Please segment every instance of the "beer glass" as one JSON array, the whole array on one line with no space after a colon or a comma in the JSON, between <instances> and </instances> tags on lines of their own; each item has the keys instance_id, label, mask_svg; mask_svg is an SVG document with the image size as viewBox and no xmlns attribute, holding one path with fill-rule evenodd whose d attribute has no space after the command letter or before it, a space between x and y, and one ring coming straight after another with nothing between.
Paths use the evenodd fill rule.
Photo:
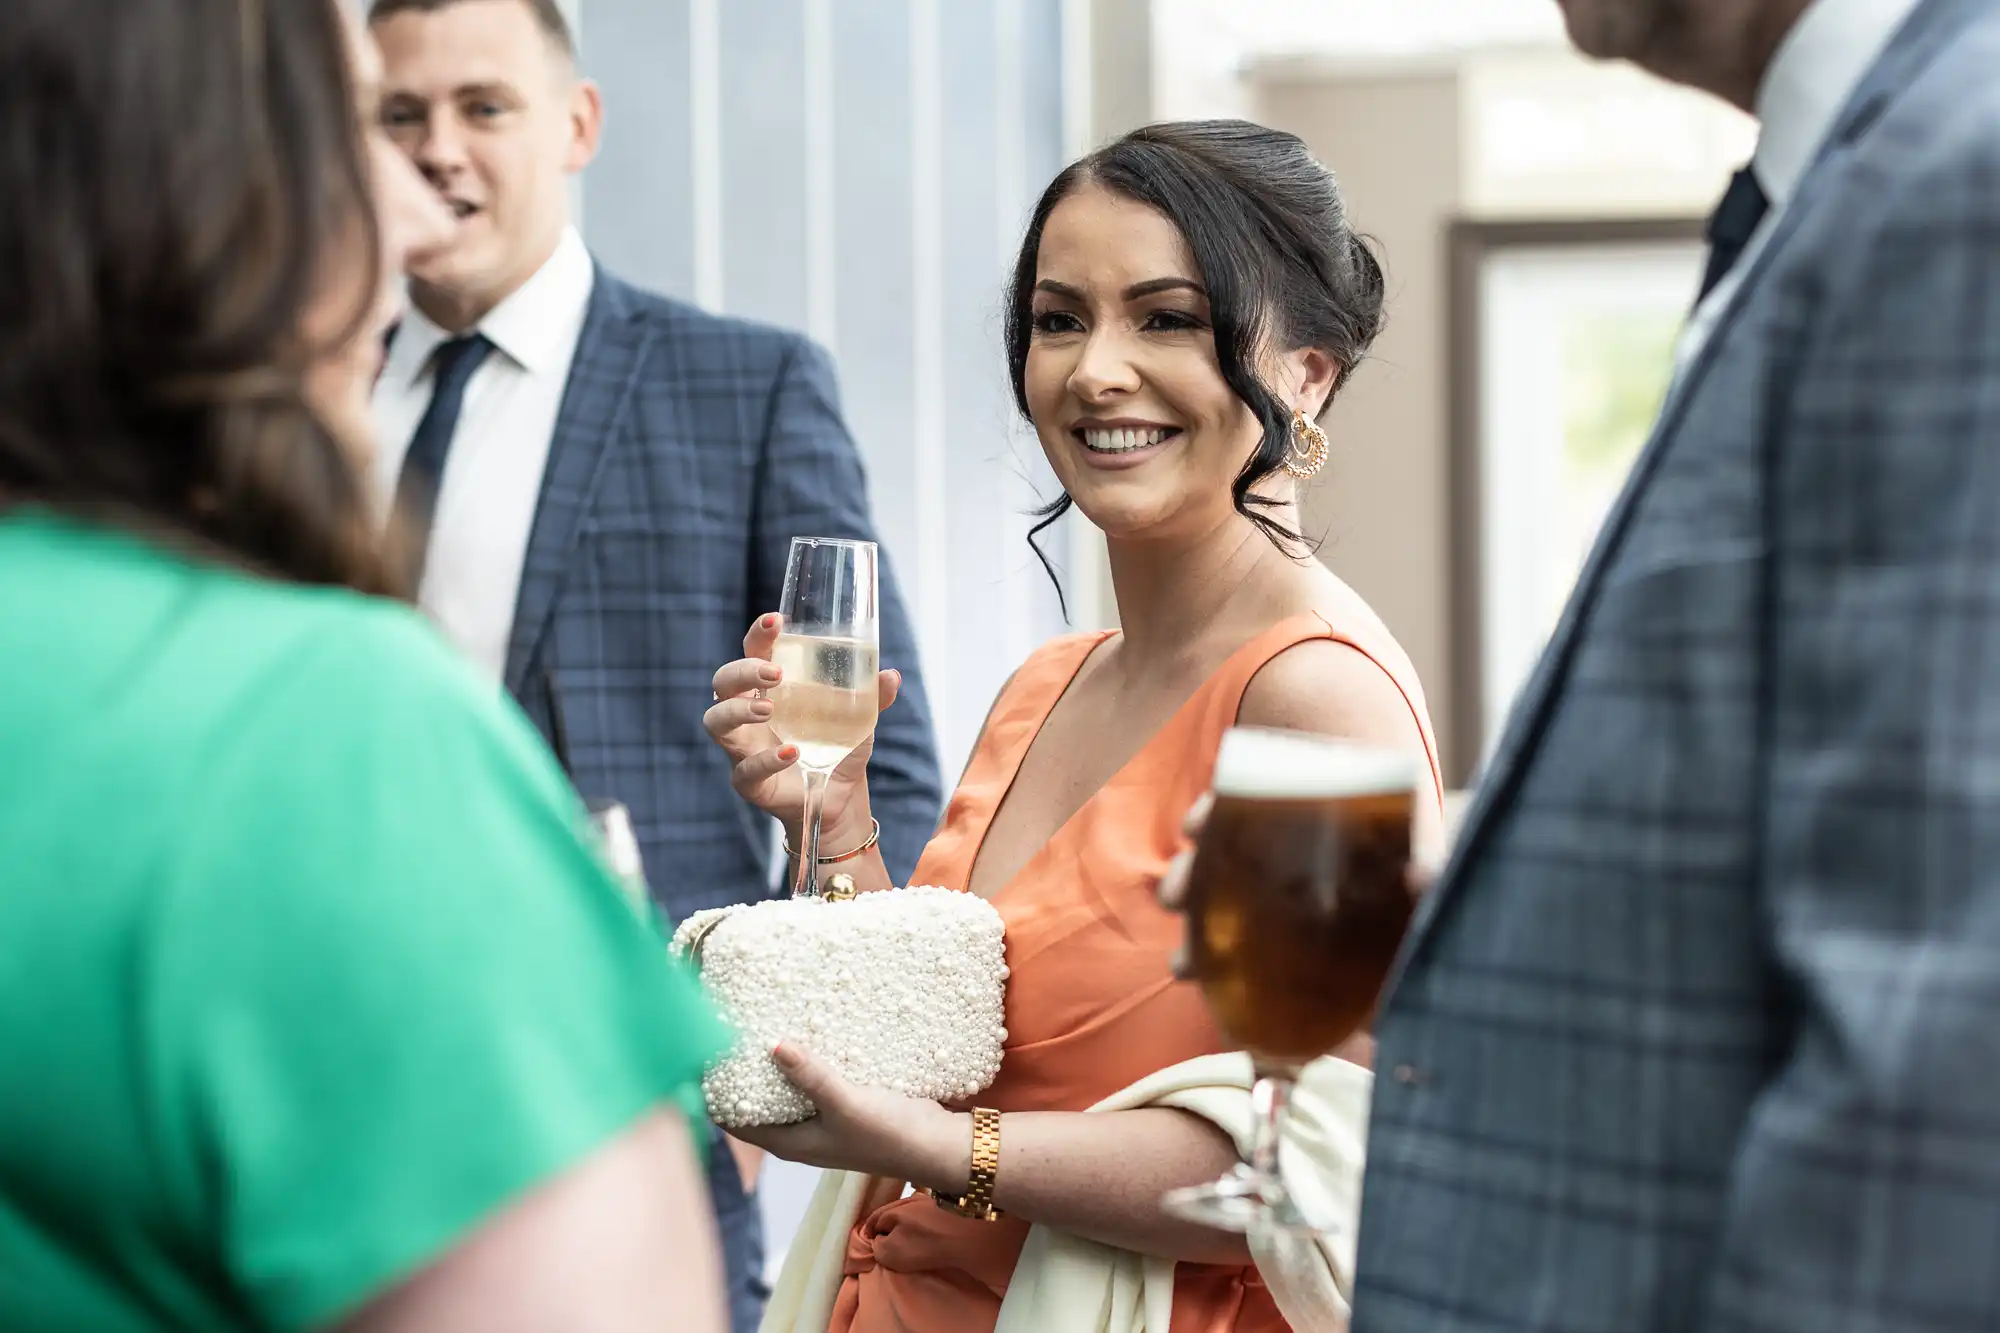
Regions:
<instances>
[{"instance_id":1,"label":"beer glass","mask_svg":"<svg viewBox=\"0 0 2000 1333\"><path fill-rule=\"evenodd\" d=\"M1410 756L1300 733L1237 727L1225 733L1215 770L1213 807L1197 842L1185 896L1189 966L1226 1038L1252 1056L1256 1077L1253 1098L1257 1119L1249 1158L1216 1183L1171 1192L1163 1204L1173 1215L1229 1232L1331 1230L1334 1219L1305 1216L1278 1172L1278 1144L1290 1093L1302 1067L1331 1051L1369 1022L1413 911L1407 876L1417 766Z\"/></svg>"},{"instance_id":2,"label":"beer glass","mask_svg":"<svg viewBox=\"0 0 2000 1333\"><path fill-rule=\"evenodd\" d=\"M783 624L772 655L783 676L770 695L774 711L769 725L780 740L797 748L804 786L804 807L793 896L816 895L821 807L829 774L858 746L872 735L878 715L879 623L877 549L873 542L795 536L791 543L780 609Z\"/></svg>"}]
</instances>

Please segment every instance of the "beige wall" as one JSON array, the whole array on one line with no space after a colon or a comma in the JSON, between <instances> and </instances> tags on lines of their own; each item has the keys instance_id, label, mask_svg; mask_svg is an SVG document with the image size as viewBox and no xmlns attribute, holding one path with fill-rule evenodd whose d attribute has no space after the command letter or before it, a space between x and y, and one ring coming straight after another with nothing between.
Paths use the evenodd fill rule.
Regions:
<instances>
[{"instance_id":1,"label":"beige wall","mask_svg":"<svg viewBox=\"0 0 2000 1333\"><path fill-rule=\"evenodd\" d=\"M1389 317L1369 362L1360 367L1325 421L1334 449L1327 470L1307 498L1307 534L1325 537L1322 558L1376 608L1408 652L1424 684L1439 736L1450 736L1446 439L1446 230L1458 207L1461 182L1459 76L1441 69L1377 78L1266 80L1258 85L1257 118L1300 135L1340 180L1355 226L1376 240L1387 278Z\"/></svg>"},{"instance_id":2,"label":"beige wall","mask_svg":"<svg viewBox=\"0 0 2000 1333\"><path fill-rule=\"evenodd\" d=\"M1093 147L1149 122L1154 116L1153 54L1151 0L1090 0L1090 143L1085 147Z\"/></svg>"}]
</instances>

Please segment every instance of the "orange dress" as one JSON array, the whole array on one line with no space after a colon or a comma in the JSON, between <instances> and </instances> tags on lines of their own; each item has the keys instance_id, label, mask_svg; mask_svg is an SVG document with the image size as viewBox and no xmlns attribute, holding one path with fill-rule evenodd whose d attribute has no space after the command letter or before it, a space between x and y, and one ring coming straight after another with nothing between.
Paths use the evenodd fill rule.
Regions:
<instances>
[{"instance_id":1,"label":"orange dress","mask_svg":"<svg viewBox=\"0 0 2000 1333\"><path fill-rule=\"evenodd\" d=\"M1180 826L1188 808L1206 790L1223 731L1234 724L1245 687L1263 664L1297 643L1321 637L1348 642L1375 661L1396 681L1420 727L1436 780L1436 751L1421 693L1407 660L1378 621L1339 630L1316 614L1287 618L1231 655L1129 762L1080 808L992 899L1005 924L1010 977L1005 1001L1007 1041L998 1080L976 1102L1004 1111L1081 1111L1155 1071L1226 1048L1195 986L1174 980L1169 968L1182 923L1155 902L1155 882L1184 841ZM991 1333L1029 1226L1016 1218L980 1223L944 1213L925 1195L911 1194L863 1216L848 1237L844 1274L828 1333ZM1039 729L1105 633L1063 637L1042 647L1025 663L991 714L984 736L911 882L964 889L987 829ZM1288 1328L1253 1266L1182 1265L1176 1271L1172 1333L1277 1333Z\"/></svg>"}]
</instances>

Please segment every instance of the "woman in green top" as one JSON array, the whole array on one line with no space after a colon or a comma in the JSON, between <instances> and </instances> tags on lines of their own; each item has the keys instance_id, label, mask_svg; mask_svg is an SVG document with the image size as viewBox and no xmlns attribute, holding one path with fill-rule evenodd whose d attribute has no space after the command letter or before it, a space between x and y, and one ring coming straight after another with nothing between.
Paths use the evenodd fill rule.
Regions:
<instances>
[{"instance_id":1,"label":"woman in green top","mask_svg":"<svg viewBox=\"0 0 2000 1333\"><path fill-rule=\"evenodd\" d=\"M426 191L372 126L372 55L336 0L7 0L0 4L0 651L0 1328L16 1333L298 1329L702 1333L722 1327L715 1254L690 1138L676 1109L722 1036L699 994L599 866L562 777L523 721L467 674L410 611L375 595L398 591L394 563L376 550L357 475L369 389L403 253L443 223Z\"/></svg>"}]
</instances>

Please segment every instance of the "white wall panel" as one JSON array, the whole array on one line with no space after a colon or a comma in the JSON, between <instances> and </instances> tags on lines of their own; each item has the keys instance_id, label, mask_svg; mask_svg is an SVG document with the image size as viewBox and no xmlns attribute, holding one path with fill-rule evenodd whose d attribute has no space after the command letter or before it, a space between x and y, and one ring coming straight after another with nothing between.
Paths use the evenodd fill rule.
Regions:
<instances>
[{"instance_id":1,"label":"white wall panel","mask_svg":"<svg viewBox=\"0 0 2000 1333\"><path fill-rule=\"evenodd\" d=\"M1013 417L1002 342L1003 287L1028 206L1064 160L1064 0L574 0L586 70L603 85L608 115L604 152L582 186L586 237L603 263L634 281L718 310L809 330L836 354L848 418L868 465L878 525L915 618L925 672L937 707L942 764L955 775L1001 682L1037 643L1064 628L1052 586L1025 543L1025 511L1055 491L1037 444ZM1067 566L1068 530L1053 531L1044 543Z\"/></svg>"}]
</instances>

